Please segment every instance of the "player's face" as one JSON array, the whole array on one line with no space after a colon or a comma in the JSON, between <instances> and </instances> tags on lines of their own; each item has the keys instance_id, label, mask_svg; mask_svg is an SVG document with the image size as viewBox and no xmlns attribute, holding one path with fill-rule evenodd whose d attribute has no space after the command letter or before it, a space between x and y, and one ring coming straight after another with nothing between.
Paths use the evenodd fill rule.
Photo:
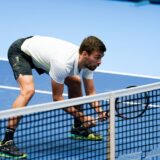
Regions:
<instances>
[{"instance_id":1,"label":"player's face","mask_svg":"<svg viewBox=\"0 0 160 160\"><path fill-rule=\"evenodd\" d=\"M104 56L104 53L97 51L93 51L95 52L91 52L93 53L89 55L89 54L86 55L85 68L89 68L88 69L93 71L94 70L101 64L102 57Z\"/></svg>"}]
</instances>

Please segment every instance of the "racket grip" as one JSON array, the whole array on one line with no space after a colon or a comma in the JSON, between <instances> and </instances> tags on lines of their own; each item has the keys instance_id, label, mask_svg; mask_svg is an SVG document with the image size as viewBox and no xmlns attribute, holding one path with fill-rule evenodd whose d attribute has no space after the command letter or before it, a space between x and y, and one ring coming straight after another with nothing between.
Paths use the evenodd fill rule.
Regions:
<instances>
[{"instance_id":1,"label":"racket grip","mask_svg":"<svg viewBox=\"0 0 160 160\"><path fill-rule=\"evenodd\" d=\"M99 117L98 116L96 117L95 118L96 123L100 122L99 121Z\"/></svg>"}]
</instances>

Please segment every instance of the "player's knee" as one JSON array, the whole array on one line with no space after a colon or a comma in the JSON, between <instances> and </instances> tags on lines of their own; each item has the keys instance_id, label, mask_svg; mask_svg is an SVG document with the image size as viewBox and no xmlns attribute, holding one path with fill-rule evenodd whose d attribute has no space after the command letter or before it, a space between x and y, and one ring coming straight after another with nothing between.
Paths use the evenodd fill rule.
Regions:
<instances>
[{"instance_id":1,"label":"player's knee","mask_svg":"<svg viewBox=\"0 0 160 160\"><path fill-rule=\"evenodd\" d=\"M81 86L81 80L79 76L77 76L70 78L66 79L65 84L66 82L66 85L70 88L74 88L75 90L80 88Z\"/></svg>"},{"instance_id":2,"label":"player's knee","mask_svg":"<svg viewBox=\"0 0 160 160\"><path fill-rule=\"evenodd\" d=\"M21 94L24 98L28 100L29 99L34 95L35 91L35 89L31 87L32 88L27 87L29 88L26 88L22 90L21 89Z\"/></svg>"},{"instance_id":3,"label":"player's knee","mask_svg":"<svg viewBox=\"0 0 160 160\"><path fill-rule=\"evenodd\" d=\"M71 86L70 87L74 88L76 91L76 89L80 89L81 87L81 81L73 81Z\"/></svg>"}]
</instances>

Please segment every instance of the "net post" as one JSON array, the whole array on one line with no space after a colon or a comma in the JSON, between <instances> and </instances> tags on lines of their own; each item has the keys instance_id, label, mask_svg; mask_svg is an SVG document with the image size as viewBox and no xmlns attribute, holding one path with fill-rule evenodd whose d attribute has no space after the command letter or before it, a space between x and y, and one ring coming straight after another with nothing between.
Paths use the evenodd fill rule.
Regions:
<instances>
[{"instance_id":1,"label":"net post","mask_svg":"<svg viewBox=\"0 0 160 160\"><path fill-rule=\"evenodd\" d=\"M107 159L111 160L115 160L115 98L113 95L110 99L110 108L109 106L110 114L109 118L108 131L108 136L109 134L108 138L107 145L109 155L108 153L107 158Z\"/></svg>"}]
</instances>

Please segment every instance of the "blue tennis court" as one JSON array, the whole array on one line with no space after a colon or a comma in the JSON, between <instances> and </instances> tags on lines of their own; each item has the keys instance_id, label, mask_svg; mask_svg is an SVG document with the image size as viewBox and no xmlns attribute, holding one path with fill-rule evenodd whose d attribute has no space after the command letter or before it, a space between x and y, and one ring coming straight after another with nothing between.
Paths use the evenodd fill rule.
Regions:
<instances>
[{"instance_id":1,"label":"blue tennis court","mask_svg":"<svg viewBox=\"0 0 160 160\"><path fill-rule=\"evenodd\" d=\"M135 76L125 75L110 73L99 71L100 72L96 71L94 75L96 89L98 93L102 93L107 91L111 91L126 88L127 86L134 85L142 85L156 82L160 81L160 79L152 77ZM0 88L1 98L0 102L1 110L10 108L18 93L19 93L17 84L15 80L14 79L13 74L9 65L8 61L4 60L1 60L0 63L1 68L0 73L0 75L4 75L3 76L0 80ZM50 78L46 75L44 74L40 76L35 72L34 71L34 76L35 86L36 90L38 90L31 101L30 104L37 104L44 103L52 101L51 93ZM64 93L65 94L67 94L66 87Z\"/></svg>"},{"instance_id":2,"label":"blue tennis court","mask_svg":"<svg viewBox=\"0 0 160 160\"><path fill-rule=\"evenodd\" d=\"M30 152L29 159L69 159L73 160L86 159L94 159L101 160L105 159L107 153L106 149L106 138L102 141L92 142L94 141L76 141L69 138L68 133L72 124L72 120L70 116L63 113L64 111L57 112L57 110L51 112L47 112L44 114L34 114L34 121L30 123L29 120L27 124L27 115L25 119L25 123L22 122L21 128L22 130L21 134L25 136L25 140L26 144L25 149L27 148L26 152ZM100 71L96 71L94 76L95 81L95 85L98 93L102 93L106 92L125 88L131 85L139 85L150 84L155 82L159 82L160 79L152 77L148 77L114 74L116 73L109 73ZM5 110L11 108L12 103L18 94L19 90L14 78L10 67L7 60L1 60L0 63L1 68L0 75L4 75L3 76L0 81L0 92L1 96L0 102L1 110ZM48 102L52 102L50 83L50 79L47 75L38 76L36 72L34 72L35 81L36 89L36 93L31 101L29 105L39 104ZM105 122L94 128L97 131L103 132L104 137L107 137L108 132L106 132L108 124ZM102 156L99 155L97 150L101 148ZM65 87L64 94L67 100L67 91ZM136 154L141 154L142 150L141 152L138 148ZM130 127L132 128L136 127L136 122ZM127 127L123 137L126 136L128 128ZM149 132L149 126L148 129L142 132ZM30 132L37 133L31 136ZM51 118L47 120L48 114ZM127 139L125 143L129 142L131 141ZM46 146L50 149L45 150ZM19 145L23 149L24 146ZM2 136L4 131L1 131ZM149 136L146 133L145 136ZM49 155L44 157L43 155ZM37 157L41 155L41 158ZM19 136L17 132L17 137ZM152 143L151 141L147 143ZM32 128L32 130L30 131L29 130ZM38 138L42 138L41 140ZM123 148L127 147L127 145Z\"/></svg>"}]
</instances>

